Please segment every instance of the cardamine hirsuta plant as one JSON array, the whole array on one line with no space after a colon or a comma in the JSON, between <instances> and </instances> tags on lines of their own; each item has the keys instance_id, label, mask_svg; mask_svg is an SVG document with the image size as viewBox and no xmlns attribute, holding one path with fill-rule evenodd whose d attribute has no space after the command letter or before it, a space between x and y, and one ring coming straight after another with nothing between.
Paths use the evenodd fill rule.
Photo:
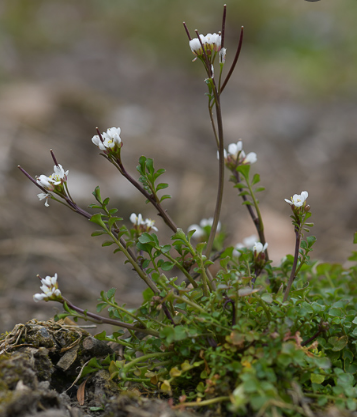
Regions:
<instances>
[{"instance_id":1,"label":"cardamine hirsuta plant","mask_svg":"<svg viewBox=\"0 0 357 417\"><path fill-rule=\"evenodd\" d=\"M112 127L103 132L98 129L92 140L106 160L143 195L146 201L154 206L161 219L157 222L134 213L126 220L110 204L109 198L103 198L98 187L93 192L96 202L90 206L94 214L78 206L70 192L70 174L58 162L51 149L55 173L34 178L23 169L18 167L41 191L38 195L48 208L50 202L56 201L93 223L98 228L91 236L105 236L104 246L112 246L115 252L131 265L136 278L144 281L147 287L143 294L143 303L134 311L115 301L115 287L101 292L96 312L85 311L63 295L57 275L40 278L42 293L33 295L35 301L56 301L63 305L64 311L55 318L69 317L114 325L112 334L99 333L97 339L119 343L124 349L123 356L100 360L84 369L83 375L104 367L124 391L130 383L140 383L148 392L165 394L173 407L220 407L237 415L278 416L310 416L331 404L352 410L357 410L357 390L355 376L357 372L356 346L357 340L357 266L345 270L339 265L312 261L309 256L316 239L309 235L311 210L307 202L309 192L303 191L282 202L291 218L296 241L294 254L286 256L279 266L273 266L269 257L262 216L257 195L265 189L259 186L260 176L250 170L257 159L256 152L245 153L241 139L225 148L222 97L235 68L242 48L243 28L230 66L227 72L225 40L226 7L224 7L221 31L203 36L196 29L193 37L184 23L194 60L201 64L205 73L209 119L217 149L218 185L215 209L211 217L191 226L185 231L177 225L165 208L165 200L172 197L162 193L169 185L160 181L165 170L155 168L153 158L140 156L136 176L126 167L121 128ZM235 246L226 247L220 221L221 206L226 173L255 227L257 236L250 237ZM157 225L171 229L171 241L161 241ZM349 260L357 261L356 251Z\"/></svg>"}]
</instances>

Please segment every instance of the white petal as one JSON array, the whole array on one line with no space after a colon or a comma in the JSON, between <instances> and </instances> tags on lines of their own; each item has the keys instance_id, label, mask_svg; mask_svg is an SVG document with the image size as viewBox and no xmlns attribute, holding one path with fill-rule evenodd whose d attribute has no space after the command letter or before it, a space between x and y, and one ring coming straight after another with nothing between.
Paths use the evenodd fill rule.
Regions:
<instances>
[{"instance_id":1,"label":"white petal","mask_svg":"<svg viewBox=\"0 0 357 417\"><path fill-rule=\"evenodd\" d=\"M293 202L291 200L285 199L285 201L291 205L293 205Z\"/></svg>"},{"instance_id":2,"label":"white petal","mask_svg":"<svg viewBox=\"0 0 357 417\"><path fill-rule=\"evenodd\" d=\"M45 296L47 295L38 293L33 295L33 300L36 302L42 301L42 300L47 297Z\"/></svg>"},{"instance_id":3,"label":"white petal","mask_svg":"<svg viewBox=\"0 0 357 417\"><path fill-rule=\"evenodd\" d=\"M257 253L258 254L262 252L263 250L263 246L261 242L256 242L253 247L253 251Z\"/></svg>"},{"instance_id":4,"label":"white petal","mask_svg":"<svg viewBox=\"0 0 357 417\"><path fill-rule=\"evenodd\" d=\"M303 191L301 194L301 196L304 200L305 201L308 197L308 192L307 191Z\"/></svg>"}]
</instances>

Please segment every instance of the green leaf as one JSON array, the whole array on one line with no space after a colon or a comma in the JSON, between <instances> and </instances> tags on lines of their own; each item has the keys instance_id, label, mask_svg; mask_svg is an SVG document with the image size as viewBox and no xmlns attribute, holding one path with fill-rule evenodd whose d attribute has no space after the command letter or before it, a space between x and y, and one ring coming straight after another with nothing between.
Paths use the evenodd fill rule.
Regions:
<instances>
[{"instance_id":1,"label":"green leaf","mask_svg":"<svg viewBox=\"0 0 357 417\"><path fill-rule=\"evenodd\" d=\"M111 245L115 243L112 241L104 241L106 242L102 243L102 247L110 246Z\"/></svg>"},{"instance_id":2,"label":"green leaf","mask_svg":"<svg viewBox=\"0 0 357 417\"><path fill-rule=\"evenodd\" d=\"M102 215L100 213L96 213L98 214L94 214L91 218L90 221L94 223L99 225L100 226L104 229L106 229L105 223L104 223L102 219Z\"/></svg>"},{"instance_id":3,"label":"green leaf","mask_svg":"<svg viewBox=\"0 0 357 417\"><path fill-rule=\"evenodd\" d=\"M234 185L234 188L242 189L244 188L248 188L248 186L246 184L242 183L238 183Z\"/></svg>"},{"instance_id":4,"label":"green leaf","mask_svg":"<svg viewBox=\"0 0 357 417\"><path fill-rule=\"evenodd\" d=\"M308 236L307 239L308 244L309 248L313 246L312 245L316 242L317 238L314 236ZM313 226L308 226L311 227Z\"/></svg>"},{"instance_id":5,"label":"green leaf","mask_svg":"<svg viewBox=\"0 0 357 417\"><path fill-rule=\"evenodd\" d=\"M257 174L254 174L251 184L252 186L256 184L260 181L260 175L256 173Z\"/></svg>"},{"instance_id":6,"label":"green leaf","mask_svg":"<svg viewBox=\"0 0 357 417\"><path fill-rule=\"evenodd\" d=\"M261 192L265 190L265 187L258 187L253 191L257 192Z\"/></svg>"},{"instance_id":7,"label":"green leaf","mask_svg":"<svg viewBox=\"0 0 357 417\"><path fill-rule=\"evenodd\" d=\"M161 190L162 189L168 188L168 184L166 183L161 183L157 185L156 190L157 191Z\"/></svg>"},{"instance_id":8,"label":"green leaf","mask_svg":"<svg viewBox=\"0 0 357 417\"><path fill-rule=\"evenodd\" d=\"M145 244L150 242L154 242L156 240L148 233L144 233L138 238L140 239L138 239L140 243Z\"/></svg>"},{"instance_id":9,"label":"green leaf","mask_svg":"<svg viewBox=\"0 0 357 417\"><path fill-rule=\"evenodd\" d=\"M106 332L105 330L100 333L96 335L94 335L94 338L98 340L105 340L106 338Z\"/></svg>"},{"instance_id":10,"label":"green leaf","mask_svg":"<svg viewBox=\"0 0 357 417\"><path fill-rule=\"evenodd\" d=\"M142 294L143 296L144 302L150 301L154 295L154 293L152 289L150 288L148 288L144 290Z\"/></svg>"},{"instance_id":11,"label":"green leaf","mask_svg":"<svg viewBox=\"0 0 357 417\"><path fill-rule=\"evenodd\" d=\"M166 253L170 251L171 249L171 245L163 245L165 246L161 246L160 249L162 253Z\"/></svg>"},{"instance_id":12,"label":"green leaf","mask_svg":"<svg viewBox=\"0 0 357 417\"><path fill-rule=\"evenodd\" d=\"M253 205L253 203L249 201L245 201L241 204L244 205Z\"/></svg>"},{"instance_id":13,"label":"green leaf","mask_svg":"<svg viewBox=\"0 0 357 417\"><path fill-rule=\"evenodd\" d=\"M114 223L118 221L122 221L123 219L124 218L116 217L111 217L108 221L108 228L111 229Z\"/></svg>"},{"instance_id":14,"label":"green leaf","mask_svg":"<svg viewBox=\"0 0 357 417\"><path fill-rule=\"evenodd\" d=\"M163 270L166 271L170 271L174 266L174 264L170 262L166 261L166 262L161 263L159 267Z\"/></svg>"},{"instance_id":15,"label":"green leaf","mask_svg":"<svg viewBox=\"0 0 357 417\"><path fill-rule=\"evenodd\" d=\"M239 193L238 196L241 196L250 195L250 192L248 191L243 191Z\"/></svg>"},{"instance_id":16,"label":"green leaf","mask_svg":"<svg viewBox=\"0 0 357 417\"><path fill-rule=\"evenodd\" d=\"M92 237L99 236L105 234L107 234L107 232L102 230L98 230L100 231L96 231L91 234Z\"/></svg>"},{"instance_id":17,"label":"green leaf","mask_svg":"<svg viewBox=\"0 0 357 417\"><path fill-rule=\"evenodd\" d=\"M102 199L101 197L100 190L99 186L97 186L92 194L93 194L96 199L98 202L102 203Z\"/></svg>"},{"instance_id":18,"label":"green leaf","mask_svg":"<svg viewBox=\"0 0 357 417\"><path fill-rule=\"evenodd\" d=\"M325 378L323 375L317 374L312 373L310 376L311 381L312 383L321 384L324 382Z\"/></svg>"},{"instance_id":19,"label":"green leaf","mask_svg":"<svg viewBox=\"0 0 357 417\"><path fill-rule=\"evenodd\" d=\"M332 347L332 351L339 351L343 349L347 344L348 342L348 338L347 336L343 336L339 338L335 336L328 338L328 342L334 347Z\"/></svg>"},{"instance_id":20,"label":"green leaf","mask_svg":"<svg viewBox=\"0 0 357 417\"><path fill-rule=\"evenodd\" d=\"M247 180L248 180L249 176L250 168L250 164L242 164L244 165L239 165L236 169L237 172L241 173L243 177Z\"/></svg>"},{"instance_id":21,"label":"green leaf","mask_svg":"<svg viewBox=\"0 0 357 417\"><path fill-rule=\"evenodd\" d=\"M110 200L108 196L103 202L103 206L107 206Z\"/></svg>"},{"instance_id":22,"label":"green leaf","mask_svg":"<svg viewBox=\"0 0 357 417\"><path fill-rule=\"evenodd\" d=\"M163 195L160 200L160 202L161 202L166 199L170 199L171 197L171 195Z\"/></svg>"},{"instance_id":23,"label":"green leaf","mask_svg":"<svg viewBox=\"0 0 357 417\"><path fill-rule=\"evenodd\" d=\"M107 293L107 297L108 299L114 296L116 291L116 288L113 288L109 289Z\"/></svg>"}]
</instances>

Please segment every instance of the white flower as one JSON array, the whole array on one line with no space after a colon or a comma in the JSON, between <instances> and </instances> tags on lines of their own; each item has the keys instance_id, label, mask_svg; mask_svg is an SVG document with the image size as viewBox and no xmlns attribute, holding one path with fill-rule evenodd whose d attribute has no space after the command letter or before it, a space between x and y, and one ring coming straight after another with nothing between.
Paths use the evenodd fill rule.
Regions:
<instances>
[{"instance_id":1,"label":"white flower","mask_svg":"<svg viewBox=\"0 0 357 417\"><path fill-rule=\"evenodd\" d=\"M50 191L52 191L56 188L54 187L60 185L64 182L67 181L67 176L69 172L69 170L65 171L61 165L55 165L54 168L54 173L52 174L48 177L44 175L40 175L40 176L36 178L37 182L44 188Z\"/></svg>"},{"instance_id":2,"label":"white flower","mask_svg":"<svg viewBox=\"0 0 357 417\"><path fill-rule=\"evenodd\" d=\"M48 301L52 299L62 298L61 293L61 292L58 288L57 279L57 275L56 273L54 277L47 276L46 278L42 279L41 280L42 286L39 288L41 289L43 293L38 293L33 296L34 301L36 302L44 300L44 301Z\"/></svg>"},{"instance_id":3,"label":"white flower","mask_svg":"<svg viewBox=\"0 0 357 417\"><path fill-rule=\"evenodd\" d=\"M132 213L130 217L130 221L136 226L140 226L140 225L144 224L143 218L141 214L136 215L135 213Z\"/></svg>"},{"instance_id":4,"label":"white flower","mask_svg":"<svg viewBox=\"0 0 357 417\"><path fill-rule=\"evenodd\" d=\"M221 48L221 35L220 35L216 33L210 34L210 33L205 36L206 44L209 49L219 51Z\"/></svg>"},{"instance_id":5,"label":"white flower","mask_svg":"<svg viewBox=\"0 0 357 417\"><path fill-rule=\"evenodd\" d=\"M147 229L152 230L150 229L157 231L158 231L157 227L154 226L155 222L154 220L150 219L147 218L144 223L147 227Z\"/></svg>"},{"instance_id":6,"label":"white flower","mask_svg":"<svg viewBox=\"0 0 357 417\"><path fill-rule=\"evenodd\" d=\"M44 175L40 175L40 176L36 178L36 180L41 186L47 190L52 191L54 190L54 186L50 178Z\"/></svg>"},{"instance_id":7,"label":"white flower","mask_svg":"<svg viewBox=\"0 0 357 417\"><path fill-rule=\"evenodd\" d=\"M221 48L220 52L219 53L219 61L220 65L222 63L224 64L226 59L226 55L227 49L225 48Z\"/></svg>"},{"instance_id":8,"label":"white flower","mask_svg":"<svg viewBox=\"0 0 357 417\"><path fill-rule=\"evenodd\" d=\"M196 238L194 239L199 239L205 236L205 231L200 226L196 224L193 224L188 227L188 232L195 230L194 234L192 235Z\"/></svg>"},{"instance_id":9,"label":"white flower","mask_svg":"<svg viewBox=\"0 0 357 417\"><path fill-rule=\"evenodd\" d=\"M242 162L242 164L251 164L256 162L257 160L257 156L255 152L250 152L251 153L247 153L249 154L245 156Z\"/></svg>"},{"instance_id":10,"label":"white flower","mask_svg":"<svg viewBox=\"0 0 357 417\"><path fill-rule=\"evenodd\" d=\"M40 200L40 201L44 199L45 199L45 206L48 207L49 207L48 199L49 199L51 195L46 193L40 193L37 195Z\"/></svg>"},{"instance_id":11,"label":"white flower","mask_svg":"<svg viewBox=\"0 0 357 417\"><path fill-rule=\"evenodd\" d=\"M305 202L308 197L308 193L307 191L303 191L300 195L295 194L292 198L291 196L291 200L285 199L285 201L291 205L293 205L296 207L301 207Z\"/></svg>"},{"instance_id":12,"label":"white flower","mask_svg":"<svg viewBox=\"0 0 357 417\"><path fill-rule=\"evenodd\" d=\"M122 142L120 137L121 129L119 128L111 127L113 128L108 128L106 132L102 133L102 135L103 143L98 134L94 136L93 135L92 141L100 150L104 151L113 149L114 147L118 147L120 148Z\"/></svg>"},{"instance_id":13,"label":"white flower","mask_svg":"<svg viewBox=\"0 0 357 417\"><path fill-rule=\"evenodd\" d=\"M195 38L189 41L189 45L192 51L195 55L199 56L203 55L203 50L202 50L201 41L204 48L207 52L211 53L211 51L216 51L216 52L220 51L221 47L221 35L214 33L212 34L210 33L205 36L203 35L199 35L201 43L199 39Z\"/></svg>"},{"instance_id":14,"label":"white flower","mask_svg":"<svg viewBox=\"0 0 357 417\"><path fill-rule=\"evenodd\" d=\"M189 45L193 53L197 55L201 55L202 53L202 49L201 44L198 38L195 38L189 41ZM205 37L202 35L200 35L200 37L203 45L205 42Z\"/></svg>"},{"instance_id":15,"label":"white flower","mask_svg":"<svg viewBox=\"0 0 357 417\"><path fill-rule=\"evenodd\" d=\"M228 147L228 151L229 155L233 156L236 159L238 156L239 152L241 152L243 147L242 141L240 140L236 143L231 143Z\"/></svg>"},{"instance_id":16,"label":"white flower","mask_svg":"<svg viewBox=\"0 0 357 417\"><path fill-rule=\"evenodd\" d=\"M64 171L63 167L59 164L54 166L54 173L49 177L51 181L52 181L54 185L58 185L67 180L67 176L70 170Z\"/></svg>"},{"instance_id":17,"label":"white flower","mask_svg":"<svg viewBox=\"0 0 357 417\"><path fill-rule=\"evenodd\" d=\"M265 251L267 249L268 245L268 243L265 243L263 247L263 244L260 242L255 242L254 246L253 247L253 251L257 254L258 254Z\"/></svg>"}]
</instances>

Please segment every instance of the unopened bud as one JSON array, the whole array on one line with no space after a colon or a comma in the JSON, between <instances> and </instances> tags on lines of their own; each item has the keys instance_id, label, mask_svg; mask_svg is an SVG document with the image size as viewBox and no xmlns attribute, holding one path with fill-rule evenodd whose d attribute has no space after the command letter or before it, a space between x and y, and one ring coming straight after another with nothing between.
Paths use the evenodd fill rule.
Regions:
<instances>
[{"instance_id":1,"label":"unopened bud","mask_svg":"<svg viewBox=\"0 0 357 417\"><path fill-rule=\"evenodd\" d=\"M311 208L310 205L305 205L304 210L305 212L309 212Z\"/></svg>"}]
</instances>

